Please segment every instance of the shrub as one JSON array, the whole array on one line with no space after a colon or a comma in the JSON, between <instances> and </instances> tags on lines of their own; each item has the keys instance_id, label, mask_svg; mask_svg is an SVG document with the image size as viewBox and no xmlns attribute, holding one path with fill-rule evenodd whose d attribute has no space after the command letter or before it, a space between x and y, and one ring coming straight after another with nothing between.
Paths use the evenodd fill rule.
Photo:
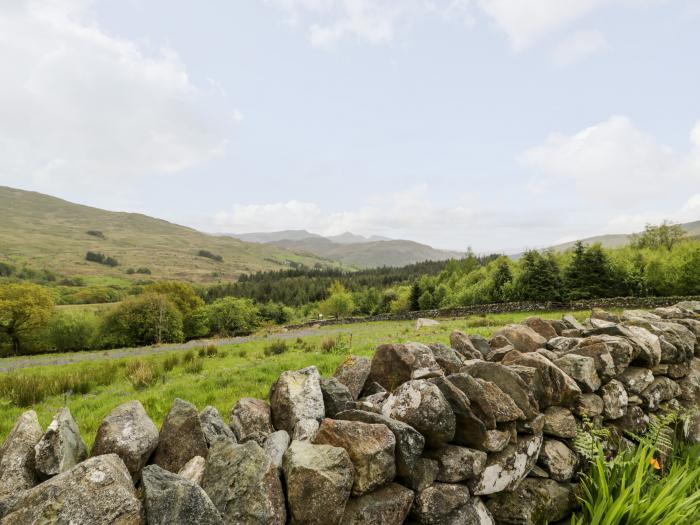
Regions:
<instances>
[{"instance_id":1,"label":"shrub","mask_svg":"<svg viewBox=\"0 0 700 525\"><path fill-rule=\"evenodd\" d=\"M337 342L335 338L330 337L325 339L321 342L321 349L325 352L330 352L334 350L336 348Z\"/></svg>"},{"instance_id":2,"label":"shrub","mask_svg":"<svg viewBox=\"0 0 700 525\"><path fill-rule=\"evenodd\" d=\"M264 350L264 354L267 356L280 355L288 351L288 347L286 341L282 340L275 340L267 345Z\"/></svg>"},{"instance_id":3,"label":"shrub","mask_svg":"<svg viewBox=\"0 0 700 525\"><path fill-rule=\"evenodd\" d=\"M88 350L96 348L97 336L99 329L99 319L91 310L59 310L49 322L45 330L47 343L54 351L61 352Z\"/></svg>"},{"instance_id":4,"label":"shrub","mask_svg":"<svg viewBox=\"0 0 700 525\"><path fill-rule=\"evenodd\" d=\"M15 267L8 263L7 263L0 261L0 277L9 277L13 275L15 271Z\"/></svg>"},{"instance_id":5,"label":"shrub","mask_svg":"<svg viewBox=\"0 0 700 525\"><path fill-rule=\"evenodd\" d=\"M182 359L184 363L189 363L193 361L196 357L195 353L193 350L189 350L183 355Z\"/></svg>"},{"instance_id":6,"label":"shrub","mask_svg":"<svg viewBox=\"0 0 700 525\"><path fill-rule=\"evenodd\" d=\"M187 373L193 374L197 374L203 371L204 365L204 360L201 358L195 358L186 364L184 368Z\"/></svg>"},{"instance_id":7,"label":"shrub","mask_svg":"<svg viewBox=\"0 0 700 525\"><path fill-rule=\"evenodd\" d=\"M101 239L105 239L106 238L103 232L98 230L87 230L86 232L87 234Z\"/></svg>"},{"instance_id":8,"label":"shrub","mask_svg":"<svg viewBox=\"0 0 700 525\"><path fill-rule=\"evenodd\" d=\"M108 256L99 252L87 251L85 258L87 261L94 262L104 265L114 267L118 266L119 264L116 258Z\"/></svg>"},{"instance_id":9,"label":"shrub","mask_svg":"<svg viewBox=\"0 0 700 525\"><path fill-rule=\"evenodd\" d=\"M159 374L157 367L150 361L143 359L137 359L128 362L126 368L126 378L136 390L144 389L152 385L157 381Z\"/></svg>"},{"instance_id":10,"label":"shrub","mask_svg":"<svg viewBox=\"0 0 700 525\"><path fill-rule=\"evenodd\" d=\"M209 357L213 357L217 355L218 353L218 347L214 344L208 344L205 349L206 356Z\"/></svg>"},{"instance_id":11,"label":"shrub","mask_svg":"<svg viewBox=\"0 0 700 525\"><path fill-rule=\"evenodd\" d=\"M245 335L252 333L259 325L259 319L258 310L250 299L246 299L231 297L220 299L205 307L210 333L226 336Z\"/></svg>"},{"instance_id":12,"label":"shrub","mask_svg":"<svg viewBox=\"0 0 700 525\"><path fill-rule=\"evenodd\" d=\"M179 356L175 355L168 355L163 361L162 365L165 372L168 372L175 368L180 362Z\"/></svg>"},{"instance_id":13,"label":"shrub","mask_svg":"<svg viewBox=\"0 0 700 525\"><path fill-rule=\"evenodd\" d=\"M102 326L102 332L104 336L110 343L121 346L136 346L183 341L183 320L180 312L166 296L158 294L149 293L133 298L129 298L112 308L105 317Z\"/></svg>"},{"instance_id":14,"label":"shrub","mask_svg":"<svg viewBox=\"0 0 700 525\"><path fill-rule=\"evenodd\" d=\"M221 255L215 254L207 250L199 250L196 254L200 257L208 258L214 260L218 262L222 262L223 261L223 257Z\"/></svg>"}]
</instances>

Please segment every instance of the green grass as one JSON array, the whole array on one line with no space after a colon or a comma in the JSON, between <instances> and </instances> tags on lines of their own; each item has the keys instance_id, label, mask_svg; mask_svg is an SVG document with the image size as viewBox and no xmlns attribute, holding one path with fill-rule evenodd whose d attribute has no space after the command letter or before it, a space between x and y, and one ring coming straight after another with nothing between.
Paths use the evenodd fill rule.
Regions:
<instances>
[{"instance_id":1,"label":"green grass","mask_svg":"<svg viewBox=\"0 0 700 525\"><path fill-rule=\"evenodd\" d=\"M76 419L87 444L91 447L98 425L105 415L118 405L132 399L140 400L155 423L160 426L174 398L180 397L193 403L200 409L213 404L226 418L238 398L248 396L266 399L271 385L283 371L316 365L324 376L331 375L347 354L370 356L379 344L411 341L448 343L450 331L458 329L488 337L500 326L521 321L533 313L486 315L487 322L474 323L476 317L441 321L440 325L416 331L413 321L368 323L322 328L301 339L287 339L287 350L277 354L265 355L272 339L263 339L235 345L221 345L201 358L194 350L163 353L156 356L103 360L23 369L0 375L0 443L5 438L18 416L29 408L35 409L43 426L47 427L58 408L68 406ZM343 330L337 346L328 351L321 350L321 343L330 337L338 338L338 329ZM543 318L560 318L564 312L536 313ZM580 312L576 316L583 319L588 313ZM71 356L68 354L54 354L58 358ZM472 324L489 325L469 328ZM144 376L134 378L136 371ZM69 387L73 394L64 393Z\"/></svg>"}]
</instances>

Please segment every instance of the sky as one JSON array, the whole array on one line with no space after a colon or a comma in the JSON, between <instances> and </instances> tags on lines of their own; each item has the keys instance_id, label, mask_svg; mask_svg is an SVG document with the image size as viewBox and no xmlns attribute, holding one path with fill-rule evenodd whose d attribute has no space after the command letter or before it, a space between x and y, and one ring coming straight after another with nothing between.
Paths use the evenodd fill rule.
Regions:
<instances>
[{"instance_id":1,"label":"sky","mask_svg":"<svg viewBox=\"0 0 700 525\"><path fill-rule=\"evenodd\" d=\"M650 222L700 220L700 1L687 0L0 0L0 184L48 193L75 202L107 209L140 212L210 232L240 233L301 228L323 234L353 233L411 239L442 248L507 253L600 234L637 232Z\"/></svg>"}]
</instances>

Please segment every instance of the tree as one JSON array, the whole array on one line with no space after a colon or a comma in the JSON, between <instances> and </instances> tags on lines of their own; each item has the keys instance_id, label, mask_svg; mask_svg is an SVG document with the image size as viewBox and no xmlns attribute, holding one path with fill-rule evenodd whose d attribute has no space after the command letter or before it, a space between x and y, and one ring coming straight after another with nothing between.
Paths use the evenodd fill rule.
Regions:
<instances>
[{"instance_id":1,"label":"tree","mask_svg":"<svg viewBox=\"0 0 700 525\"><path fill-rule=\"evenodd\" d=\"M320 304L321 313L327 316L338 318L350 315L354 309L354 304L351 293L347 291L343 285L339 281L335 281L329 289L329 297Z\"/></svg>"},{"instance_id":2,"label":"tree","mask_svg":"<svg viewBox=\"0 0 700 525\"><path fill-rule=\"evenodd\" d=\"M565 281L568 297L572 299L583 299L615 295L616 287L614 281L612 268L606 254L598 243L586 248L579 240L575 246L572 260L565 270Z\"/></svg>"},{"instance_id":3,"label":"tree","mask_svg":"<svg viewBox=\"0 0 700 525\"><path fill-rule=\"evenodd\" d=\"M421 295L418 301L418 305L420 310L431 310L434 306L433 301L433 297L429 290L425 290Z\"/></svg>"},{"instance_id":4,"label":"tree","mask_svg":"<svg viewBox=\"0 0 700 525\"><path fill-rule=\"evenodd\" d=\"M511 283L513 278L509 263L505 257L499 260L492 278L493 288L493 298L498 301L504 300L504 288L507 284Z\"/></svg>"},{"instance_id":5,"label":"tree","mask_svg":"<svg viewBox=\"0 0 700 525\"><path fill-rule=\"evenodd\" d=\"M210 332L217 335L226 336L246 335L251 333L259 326L260 322L259 310L255 305L252 300L243 298L227 297L215 301L211 304L205 307L206 309Z\"/></svg>"},{"instance_id":6,"label":"tree","mask_svg":"<svg viewBox=\"0 0 700 525\"><path fill-rule=\"evenodd\" d=\"M683 262L681 266L679 281L679 293L686 295L696 295L700 294L700 247L697 247L691 251Z\"/></svg>"},{"instance_id":7,"label":"tree","mask_svg":"<svg viewBox=\"0 0 700 525\"><path fill-rule=\"evenodd\" d=\"M136 297L128 298L112 308L104 318L102 328L103 336L113 345L129 347L182 341L184 336L183 331L183 316L167 295L150 292Z\"/></svg>"},{"instance_id":8,"label":"tree","mask_svg":"<svg viewBox=\"0 0 700 525\"><path fill-rule=\"evenodd\" d=\"M643 233L633 236L632 245L637 249L647 248L655 250L663 248L669 251L677 244L685 238L686 232L681 225L667 221L663 221L660 225L656 226L651 224L647 224Z\"/></svg>"},{"instance_id":9,"label":"tree","mask_svg":"<svg viewBox=\"0 0 700 525\"><path fill-rule=\"evenodd\" d=\"M414 282L411 288L409 299L410 303L410 311L417 311L421 309L419 302L421 295L421 290L420 286L418 282Z\"/></svg>"},{"instance_id":10,"label":"tree","mask_svg":"<svg viewBox=\"0 0 700 525\"><path fill-rule=\"evenodd\" d=\"M555 257L553 253L548 253L544 256L536 251L527 251L523 256L521 262L522 271L517 280L516 285L516 292L519 298L524 300L547 301L555 301L561 298L562 285L559 267Z\"/></svg>"},{"instance_id":11,"label":"tree","mask_svg":"<svg viewBox=\"0 0 700 525\"><path fill-rule=\"evenodd\" d=\"M207 330L205 317L202 309L204 302L196 293L193 287L188 283L176 281L163 281L148 285L145 289L145 293L150 293L161 294L167 297L175 306L179 310L183 317L183 330L185 338L189 339L204 336Z\"/></svg>"},{"instance_id":12,"label":"tree","mask_svg":"<svg viewBox=\"0 0 700 525\"><path fill-rule=\"evenodd\" d=\"M0 333L4 333L10 340L15 355L20 354L22 338L32 331L41 327L48 322L54 312L54 298L48 289L32 283L5 283L0 285Z\"/></svg>"}]
</instances>

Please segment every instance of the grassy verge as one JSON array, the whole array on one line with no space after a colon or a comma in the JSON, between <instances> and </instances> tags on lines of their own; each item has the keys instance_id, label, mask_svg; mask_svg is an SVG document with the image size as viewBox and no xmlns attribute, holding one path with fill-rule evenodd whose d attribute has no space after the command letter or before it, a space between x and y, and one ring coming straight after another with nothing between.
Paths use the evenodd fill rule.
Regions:
<instances>
[{"instance_id":1,"label":"grassy verge","mask_svg":"<svg viewBox=\"0 0 700 525\"><path fill-rule=\"evenodd\" d=\"M470 317L466 319L443 320L440 325L415 331L414 322L409 321L356 324L320 329L315 334L270 347L272 340L260 340L208 349L162 353L151 357L134 357L23 369L0 375L0 443L4 439L19 415L30 407L36 410L42 425L47 426L60 406L68 406L76 419L87 444L91 446L98 426L103 417L116 406L130 399L140 400L153 420L160 425L174 398L179 397L192 402L200 409L207 405L214 405L227 420L231 408L241 396L267 398L270 386L283 371L316 364L322 375L330 375L347 354L370 356L378 344L411 341L448 343L450 333L454 328L488 337L499 327L509 323L519 322L534 313L518 313ZM543 318L560 318L565 312L537 312ZM580 318L586 317L587 311L574 314ZM339 328L346 331L335 333Z\"/></svg>"}]
</instances>

